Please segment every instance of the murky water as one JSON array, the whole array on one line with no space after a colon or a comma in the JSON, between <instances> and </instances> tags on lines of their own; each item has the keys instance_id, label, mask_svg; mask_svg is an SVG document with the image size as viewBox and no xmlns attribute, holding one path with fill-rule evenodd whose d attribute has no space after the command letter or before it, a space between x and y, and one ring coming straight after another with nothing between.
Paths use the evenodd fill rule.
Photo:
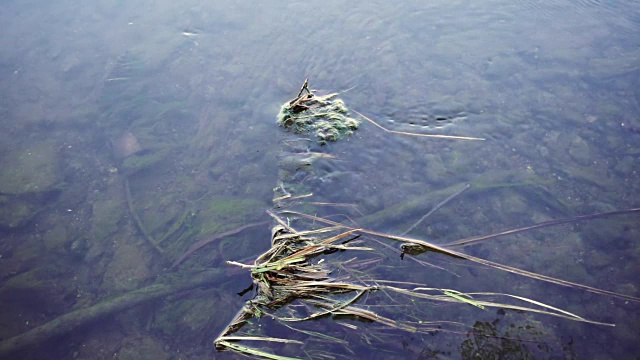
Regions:
<instances>
[{"instance_id":1,"label":"murky water","mask_svg":"<svg viewBox=\"0 0 640 360\"><path fill-rule=\"evenodd\" d=\"M0 169L0 349L10 348L8 340L64 315L157 284L172 284L174 292L141 295L141 301L90 321L75 319L72 325L2 356L9 358L116 358L191 359L236 356L215 351L212 342L251 295L235 295L251 283L248 273L225 264L226 259L248 263L270 246L269 225L247 226L267 220L281 159L283 130L274 124L280 105L295 96L306 77L313 88L328 92L353 88L340 96L348 106L393 131L480 137L485 141L460 141L411 137L386 132L366 121L348 140L317 148L338 158L317 163L315 176L304 184L312 187L316 201L351 204L333 211L361 221L374 230L400 234L441 201L468 183L472 186L411 231L409 235L440 244L553 219L638 207L640 139L640 5L626 1L518 1L507 3L495 1L373 2L346 5L341 2L237 2L185 1L7 2L0 11L3 35L0 39ZM348 347L311 342L306 350L275 346L262 349L299 357L330 355L343 358L460 358L484 350L516 357L621 359L638 355L638 303L544 283L479 267L438 254L422 254L415 258L445 269L424 267L386 247L375 262L362 268L371 276L466 291L506 292L533 298L596 321L616 324L613 328L538 315L423 303L419 314L403 308L405 315L464 323L458 331L424 335L392 332L361 321L356 331L331 321L319 321L307 330L324 331L351 341ZM495 239L459 250L480 258L636 297L640 256L638 214L627 214L550 227ZM269 334L305 339L265 319L260 324ZM529 351L518 350L486 340L506 337L524 341ZM366 298L367 305L393 304L383 293ZM235 234L218 238L217 234L242 229Z\"/></svg>"}]
</instances>

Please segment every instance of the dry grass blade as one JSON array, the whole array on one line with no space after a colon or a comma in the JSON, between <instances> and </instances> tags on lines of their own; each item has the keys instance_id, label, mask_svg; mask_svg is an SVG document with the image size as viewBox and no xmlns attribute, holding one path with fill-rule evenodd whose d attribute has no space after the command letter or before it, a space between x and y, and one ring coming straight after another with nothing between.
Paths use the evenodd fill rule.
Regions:
<instances>
[{"instance_id":1,"label":"dry grass blade","mask_svg":"<svg viewBox=\"0 0 640 360\"><path fill-rule=\"evenodd\" d=\"M413 136L422 137L436 138L456 140L486 140L483 138L472 137L458 136L448 135L430 134L426 134L412 133L400 131L390 130L380 125L373 120L359 112L354 110L351 110L363 118L386 132L401 135Z\"/></svg>"},{"instance_id":2,"label":"dry grass blade","mask_svg":"<svg viewBox=\"0 0 640 360\"><path fill-rule=\"evenodd\" d=\"M327 308L327 310L318 312L315 313L303 318L278 318L279 320L292 322L299 321L304 321L323 316L333 313L335 313L348 306L358 300L366 291L359 291L355 296L347 301L343 302L337 302L333 301L329 302L325 302L322 306L323 308Z\"/></svg>"},{"instance_id":3,"label":"dry grass blade","mask_svg":"<svg viewBox=\"0 0 640 360\"><path fill-rule=\"evenodd\" d=\"M570 287L598 294L611 296L640 303L640 298L629 295L619 293L589 286L540 274L505 265L486 260L469 255L418 239L393 235L371 230L359 228L357 229L347 225L342 224L315 216L293 211L285 211L283 212L293 214L335 226L342 226L346 229L356 230L362 233L407 243L412 243L420 245L431 250L455 257L464 259L493 268L523 276L563 286ZM624 213L640 211L640 209L633 209L629 210L623 210L619 213Z\"/></svg>"},{"instance_id":4,"label":"dry grass blade","mask_svg":"<svg viewBox=\"0 0 640 360\"><path fill-rule=\"evenodd\" d=\"M418 327L398 321L382 316L374 312L352 306L347 306L335 312L337 314L354 316L358 317L383 324L392 328L400 329L406 331L413 332L417 332L420 330ZM429 329L428 331L433 329Z\"/></svg>"},{"instance_id":5,"label":"dry grass blade","mask_svg":"<svg viewBox=\"0 0 640 360\"><path fill-rule=\"evenodd\" d=\"M273 218L279 225L283 227L288 231L292 233L297 233L297 231L291 227L290 227L288 223L283 221L281 218L274 214L271 210L266 210L267 214Z\"/></svg>"},{"instance_id":6,"label":"dry grass blade","mask_svg":"<svg viewBox=\"0 0 640 360\"><path fill-rule=\"evenodd\" d=\"M217 340L222 341L260 341L275 342L286 343L303 344L303 342L296 340L287 339L271 337L253 336L225 336Z\"/></svg>"},{"instance_id":7,"label":"dry grass blade","mask_svg":"<svg viewBox=\"0 0 640 360\"><path fill-rule=\"evenodd\" d=\"M304 256L324 251L332 243L345 237L350 235L359 230L360 229L351 229L347 231L327 239L315 245L311 245L284 258L283 261L287 260L294 257Z\"/></svg>"},{"instance_id":8,"label":"dry grass blade","mask_svg":"<svg viewBox=\"0 0 640 360\"><path fill-rule=\"evenodd\" d=\"M506 235L514 234L535 229L551 226L572 222L592 219L600 217L640 212L640 208L629 209L616 211L585 215L562 219L547 221L520 228L511 229L489 235L477 236L452 242L442 246L450 247L465 246Z\"/></svg>"},{"instance_id":9,"label":"dry grass blade","mask_svg":"<svg viewBox=\"0 0 640 360\"><path fill-rule=\"evenodd\" d=\"M519 300L533 304L543 308L549 309L554 312L565 315L568 318L574 320L608 326L615 326L614 324L606 323L591 321L572 313L549 305L541 302L524 297L508 294L481 292L479 293L468 293L468 295L481 295L498 296L502 296L514 298ZM527 311L535 311L533 308Z\"/></svg>"},{"instance_id":10,"label":"dry grass blade","mask_svg":"<svg viewBox=\"0 0 640 360\"><path fill-rule=\"evenodd\" d=\"M614 324L600 322L584 318L564 310L527 298L509 294L495 293L462 293L454 290L418 287L411 290L392 286L383 286L380 288L389 290L409 296L440 302L449 302L464 303L476 306L482 308L487 307L508 309L558 317L581 322L607 326L614 326ZM489 295L514 298L541 307L542 309L497 302L468 298L472 295ZM446 295L434 295L422 292L420 291L436 291L444 293Z\"/></svg>"},{"instance_id":11,"label":"dry grass blade","mask_svg":"<svg viewBox=\"0 0 640 360\"><path fill-rule=\"evenodd\" d=\"M288 324L282 324L286 327L292 330L306 334L315 337L333 342L344 345L348 344L348 341L341 339L328 335L318 332L309 330L299 329Z\"/></svg>"},{"instance_id":12,"label":"dry grass blade","mask_svg":"<svg viewBox=\"0 0 640 360\"><path fill-rule=\"evenodd\" d=\"M272 354L259 350L240 345L229 342L228 341L220 340L221 341L216 341L216 345L222 347L226 347L247 355L261 356L262 357L275 360L301 360L298 358L286 357Z\"/></svg>"},{"instance_id":13,"label":"dry grass blade","mask_svg":"<svg viewBox=\"0 0 640 360\"><path fill-rule=\"evenodd\" d=\"M342 228L338 226L332 226L314 230L302 231L295 233L290 233L274 236L274 244L280 240L285 240L316 235L328 232L336 231Z\"/></svg>"},{"instance_id":14,"label":"dry grass blade","mask_svg":"<svg viewBox=\"0 0 640 360\"><path fill-rule=\"evenodd\" d=\"M296 200L313 196L312 192L307 194L305 194L294 196L290 194L286 194L282 196L273 199L271 200L275 203L284 200Z\"/></svg>"}]
</instances>

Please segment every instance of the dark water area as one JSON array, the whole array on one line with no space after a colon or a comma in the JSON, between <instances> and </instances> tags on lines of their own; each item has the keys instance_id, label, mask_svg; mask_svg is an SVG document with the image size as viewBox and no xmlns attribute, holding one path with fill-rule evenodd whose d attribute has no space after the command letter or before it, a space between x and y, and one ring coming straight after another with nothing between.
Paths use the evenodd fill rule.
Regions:
<instances>
[{"instance_id":1,"label":"dark water area","mask_svg":"<svg viewBox=\"0 0 640 360\"><path fill-rule=\"evenodd\" d=\"M271 220L266 213L289 163L282 156L295 147L336 157L315 161L313 177L293 180L312 188L314 202L343 204L317 212L344 221L353 220L372 230L400 234L447 197L469 184L468 188L406 234L438 245L557 219L640 207L640 4L630 1L420 1L348 3L339 2L97 1L83 3L64 1L5 1L0 11L0 288L0 359L190 359L242 357L230 351L216 352L213 342L253 293L236 295L252 283L248 272L225 261L250 262L271 246ZM441 321L430 333L412 333L361 320L326 317L295 326L299 332L267 317L252 320L244 332L299 340L306 344L252 343L263 351L302 358L443 359L475 358L630 359L639 356L640 308L640 216L637 212L590 219L531 230L455 249L471 256L628 296L623 298L542 282L433 252L401 257L397 242L368 243L376 252L341 252L327 256L327 261L352 261L360 267L334 272L466 292L506 293L529 298L609 326L511 310L393 297L382 291L370 293L354 304L388 317L418 322ZM361 124L351 137L324 146L286 142L294 136L275 124L280 105L295 97L304 79L321 92L347 91L339 95ZM485 138L472 141L417 137L387 132L356 115L355 110L391 131ZM329 341L316 333L326 334L345 342Z\"/></svg>"}]
</instances>

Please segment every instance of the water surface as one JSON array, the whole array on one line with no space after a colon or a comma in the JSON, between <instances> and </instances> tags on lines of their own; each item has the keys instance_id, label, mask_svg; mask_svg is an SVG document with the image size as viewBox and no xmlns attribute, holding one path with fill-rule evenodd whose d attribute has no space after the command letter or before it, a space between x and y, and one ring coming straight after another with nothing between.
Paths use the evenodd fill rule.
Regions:
<instances>
[{"instance_id":1,"label":"water surface","mask_svg":"<svg viewBox=\"0 0 640 360\"><path fill-rule=\"evenodd\" d=\"M339 161L319 165L312 185L317 200L356 205L342 212L351 218L384 214L367 225L375 230L401 234L433 206L467 183L473 186L414 229L410 235L440 244L558 218L639 207L640 107L640 6L626 1L517 1L509 3L452 1L345 4L336 1L312 2L96 1L84 4L68 1L8 1L1 11L0 102L1 225L0 258L0 337L3 341L68 313L183 272L223 268L226 274L204 287L175 293L99 320L18 353L21 358L156 358L234 357L214 350L212 342L250 295L235 295L250 283L248 274L225 264L226 259L248 262L270 246L269 225L258 226L211 243L174 269L170 266L195 243L236 228L265 220L278 179L279 158L286 135L274 122L281 104L294 97L306 77L314 88L329 92L354 88L341 95L347 106L396 131L481 137L486 141L456 141L392 135L364 122L351 139L315 149L335 155ZM358 334L330 320L309 327L348 339L352 345L326 350L337 357L460 358L466 355L476 321L494 325L493 340L513 326L533 326L510 337L526 341L530 353L549 358L628 358L640 352L637 343L638 303L560 287L473 266L433 253L418 258L448 270L420 267L385 249L379 266L367 268L370 275L465 291L508 292L534 298L593 320L617 324L607 327L536 315L450 306L420 308L420 316L465 323L463 330L424 336L382 329L360 322ZM535 272L638 297L638 215L620 215L527 232L464 248L469 254ZM269 350L292 356L320 355L313 340L306 350L275 346ZM266 333L307 340L263 318ZM365 300L367 304L388 303L381 293ZM417 200L425 202L420 206L402 206ZM525 359L526 351L510 355Z\"/></svg>"}]
</instances>

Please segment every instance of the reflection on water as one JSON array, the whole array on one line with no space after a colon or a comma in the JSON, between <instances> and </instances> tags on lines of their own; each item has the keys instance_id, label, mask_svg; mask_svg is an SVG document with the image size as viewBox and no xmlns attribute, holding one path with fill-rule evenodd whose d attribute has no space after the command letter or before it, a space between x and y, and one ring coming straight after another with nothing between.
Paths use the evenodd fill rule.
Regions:
<instances>
[{"instance_id":1,"label":"reflection on water","mask_svg":"<svg viewBox=\"0 0 640 360\"><path fill-rule=\"evenodd\" d=\"M6 341L72 311L110 302L113 297L181 280L182 290L114 311L58 333L53 342L39 339L18 354L27 359L54 353L56 358L151 358L231 356L214 352L211 342L251 294L234 295L247 287L250 276L225 264L226 259L248 262L270 246L268 226L252 227L226 237L217 236L265 219L277 183L282 131L274 122L281 103L293 97L304 79L328 92L357 87L341 95L348 107L369 116L390 130L483 137L483 143L394 136L364 122L351 139L321 148L339 160L319 162L311 185L318 200L351 204L340 213L361 220L375 230L402 233L439 202L468 182L473 187L422 222L411 234L439 244L552 219L638 206L639 100L640 6L623 1L519 1L506 4L498 2L367 3L363 5L299 2L285 3L137 2L135 6L120 2L10 2L0 13L3 35L0 41L0 120L4 130L0 135L0 305L0 349L11 345ZM345 357L364 356L456 358L497 346L492 340L512 324L523 329L511 338L545 343L542 355L624 358L639 351L636 341L637 304L522 279L427 253L416 257L448 270L418 269L389 249L382 263L365 268L375 274L465 291L500 291L525 295L592 319L617 324L614 329L526 314L498 314L444 306L430 312L434 319L464 322L466 328L457 334L439 332L427 337L390 333L362 322L359 327L380 353L333 322L320 322L311 330L341 333L354 344ZM625 215L537 230L469 247L466 253L493 261L638 297L638 215ZM173 270L171 266L196 244L208 243ZM289 331L263 320L275 334L290 336ZM206 280L196 275L207 269L223 269ZM524 357L521 342L513 342L495 351L510 347ZM385 346L375 340L388 336L399 340ZM366 301L388 302L382 294Z\"/></svg>"}]
</instances>

